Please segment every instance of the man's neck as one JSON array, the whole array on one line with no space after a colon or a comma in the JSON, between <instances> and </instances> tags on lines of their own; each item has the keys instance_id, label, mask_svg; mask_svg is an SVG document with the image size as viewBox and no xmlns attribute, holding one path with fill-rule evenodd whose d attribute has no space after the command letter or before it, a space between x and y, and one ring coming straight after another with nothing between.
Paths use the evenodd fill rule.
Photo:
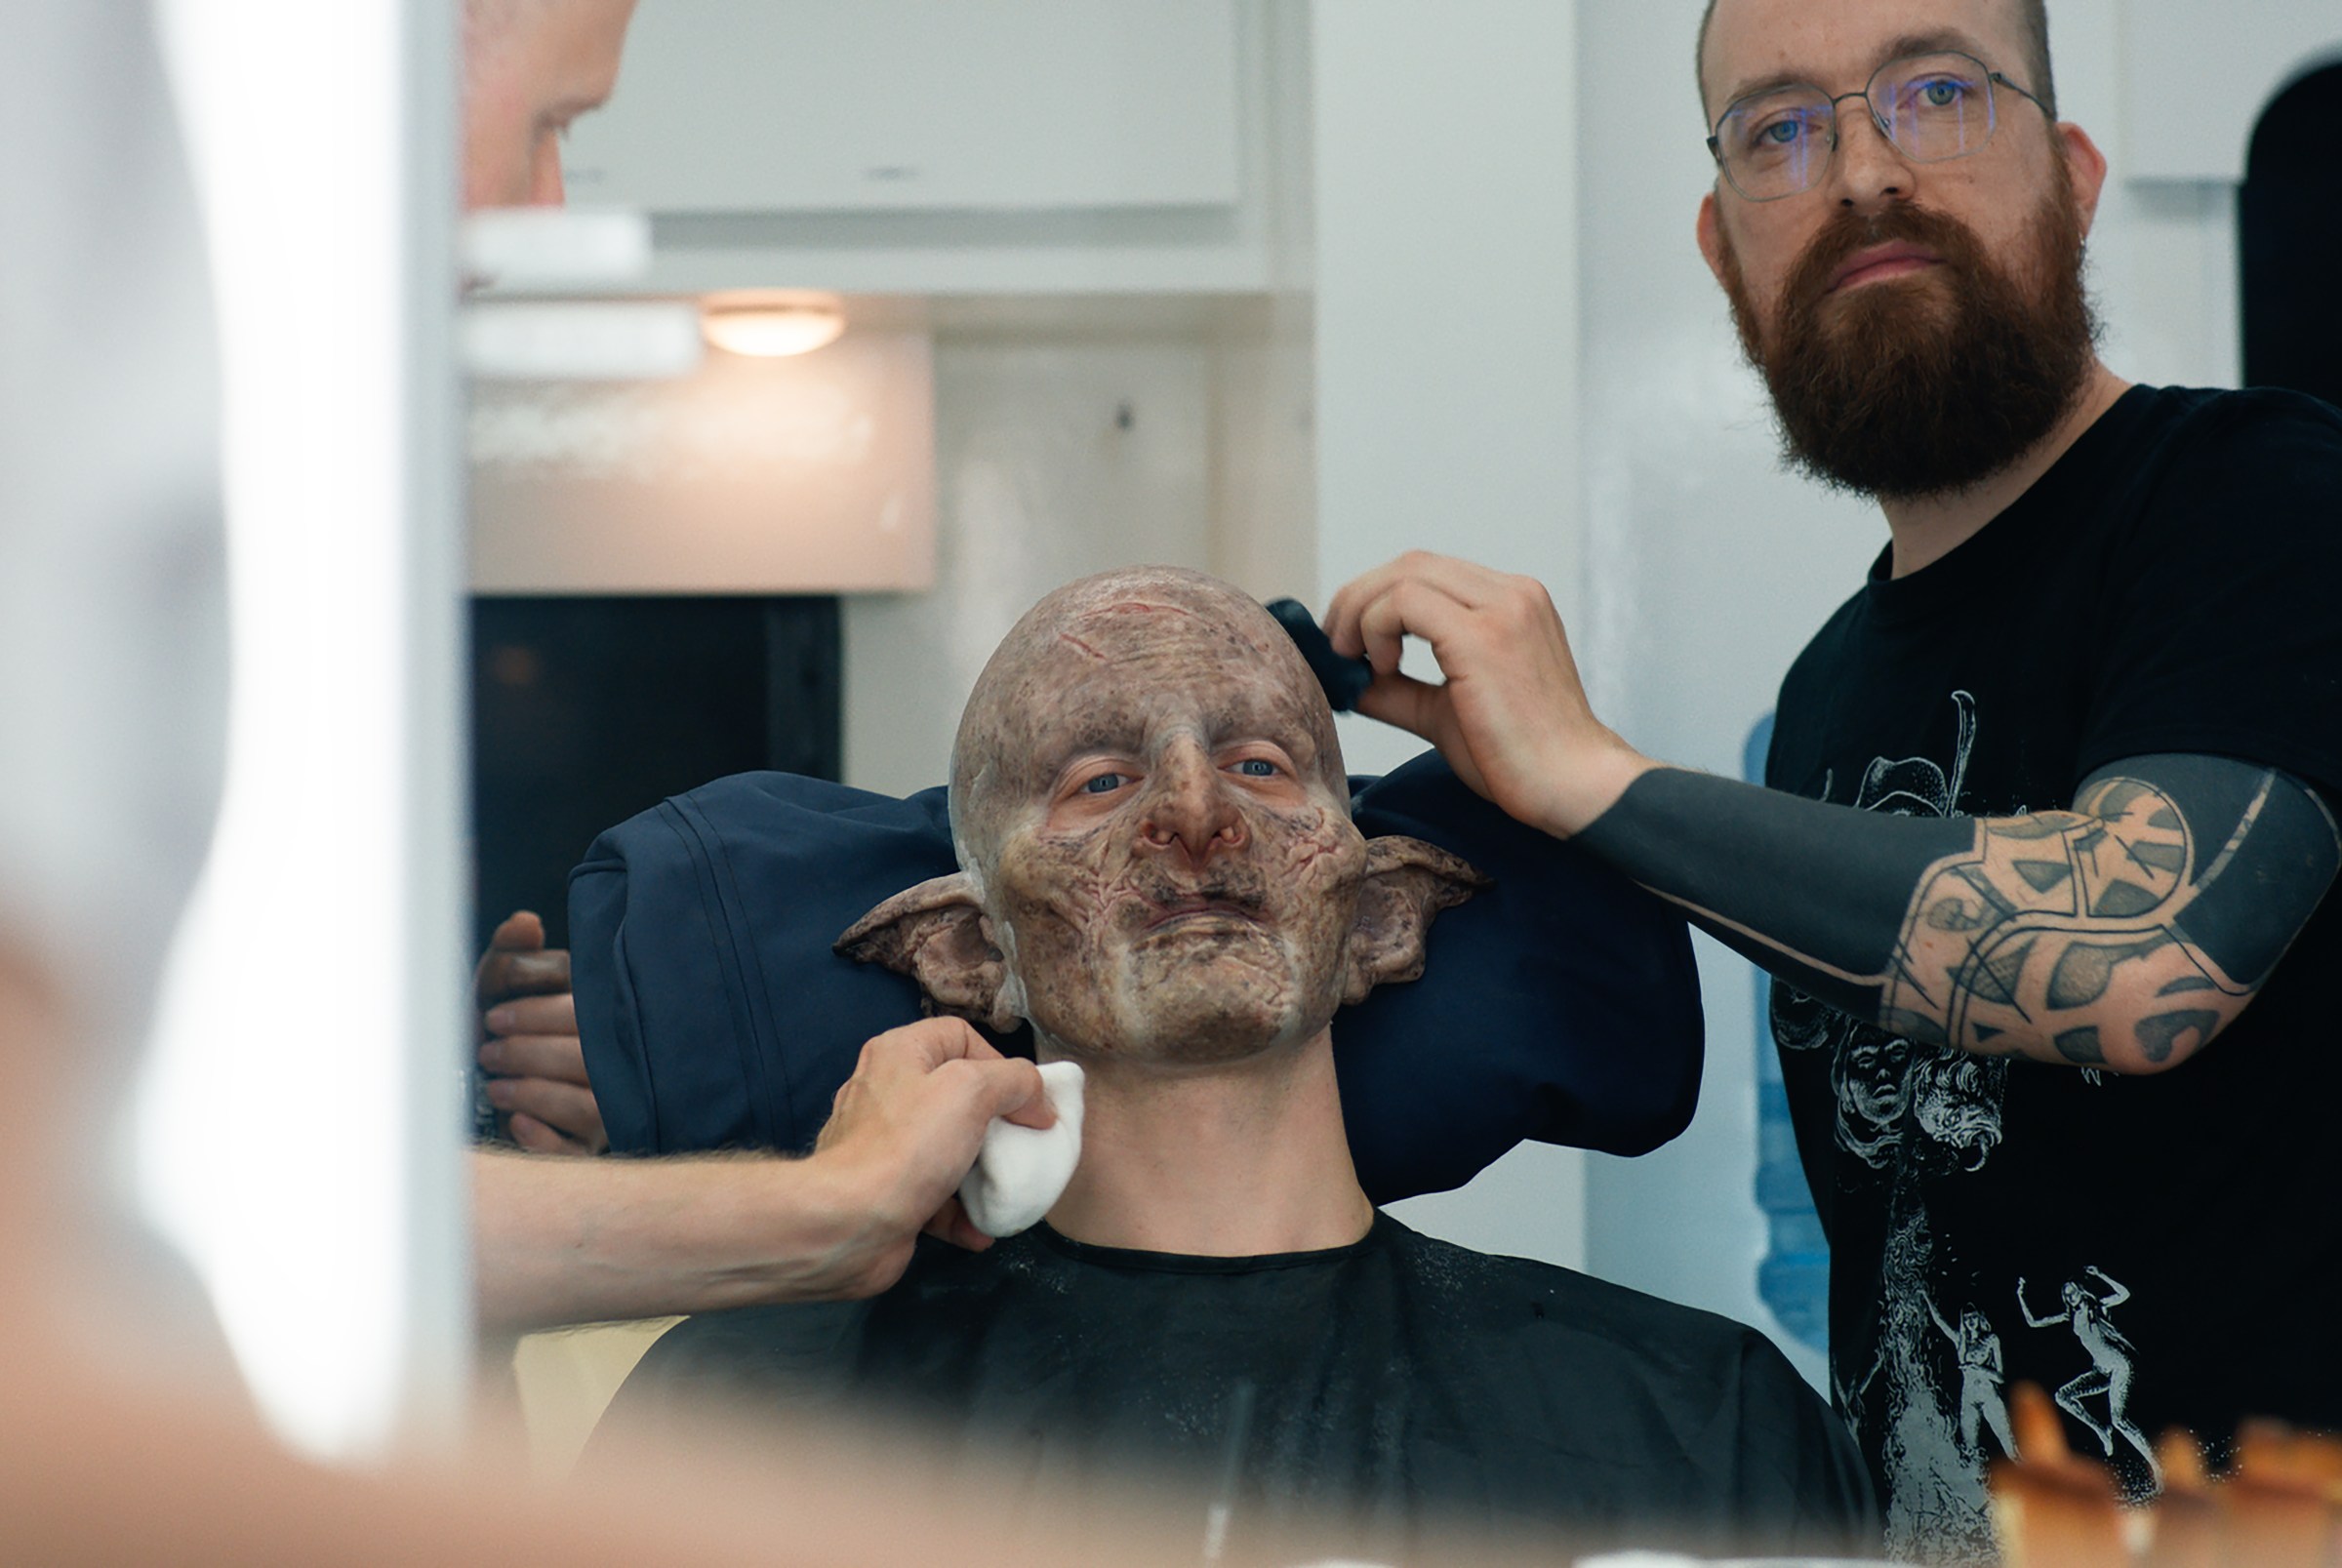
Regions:
<instances>
[{"instance_id":1,"label":"man's neck","mask_svg":"<svg viewBox=\"0 0 2342 1568\"><path fill-rule=\"evenodd\" d=\"M2082 386L2072 407L2046 436L2011 465L1973 487L1946 494L1881 501L1892 538L1891 577L1904 578L1941 559L1969 539L2032 487L2130 386L2093 357Z\"/></svg>"},{"instance_id":2,"label":"man's neck","mask_svg":"<svg viewBox=\"0 0 2342 1568\"><path fill-rule=\"evenodd\" d=\"M1240 1257L1336 1248L1359 1241L1371 1225L1373 1209L1356 1180L1342 1120L1329 1038L1323 1031L1308 1044L1209 1071L1174 1070L1085 1056L1083 1151L1073 1181L1047 1218L1052 1227L1076 1241L1105 1246L1201 1256Z\"/></svg>"}]
</instances>

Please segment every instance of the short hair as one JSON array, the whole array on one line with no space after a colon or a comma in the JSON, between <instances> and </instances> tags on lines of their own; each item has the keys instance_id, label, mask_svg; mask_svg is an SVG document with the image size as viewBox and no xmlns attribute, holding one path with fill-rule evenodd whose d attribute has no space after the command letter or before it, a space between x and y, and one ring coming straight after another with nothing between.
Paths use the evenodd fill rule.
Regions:
<instances>
[{"instance_id":1,"label":"short hair","mask_svg":"<svg viewBox=\"0 0 2342 1568\"><path fill-rule=\"evenodd\" d=\"M2058 117L2050 49L2046 0L2014 0L2025 36L2026 58L2022 64L2030 80L2024 83L2038 99L2052 122ZM1707 0L1698 30L1695 51L1695 87L1701 96L1703 119L1706 113L1704 66L1706 44L1717 0Z\"/></svg>"}]
</instances>

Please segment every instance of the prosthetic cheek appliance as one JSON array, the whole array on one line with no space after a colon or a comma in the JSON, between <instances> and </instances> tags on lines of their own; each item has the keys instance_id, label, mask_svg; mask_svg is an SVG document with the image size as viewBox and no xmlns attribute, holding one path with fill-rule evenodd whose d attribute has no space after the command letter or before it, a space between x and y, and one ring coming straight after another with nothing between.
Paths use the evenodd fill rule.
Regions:
<instances>
[{"instance_id":1,"label":"prosthetic cheek appliance","mask_svg":"<svg viewBox=\"0 0 2342 1568\"><path fill-rule=\"evenodd\" d=\"M975 1226L995 1238L1019 1233L1040 1221L1063 1193L1078 1162L1083 1106L1083 1073L1077 1063L1060 1062L1040 1065L1044 1090L1059 1118L1048 1130L1034 1130L997 1118L989 1126L979 1157L959 1188L960 1200ZM1336 711L1350 711L1374 677L1365 659L1339 656L1310 611L1298 601L1287 597L1266 607L1293 638Z\"/></svg>"}]
</instances>

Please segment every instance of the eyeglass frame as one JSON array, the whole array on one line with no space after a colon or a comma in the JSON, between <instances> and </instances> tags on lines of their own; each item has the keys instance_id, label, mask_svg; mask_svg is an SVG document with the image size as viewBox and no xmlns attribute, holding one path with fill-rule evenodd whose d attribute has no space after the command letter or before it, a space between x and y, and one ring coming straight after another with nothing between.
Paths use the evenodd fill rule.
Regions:
<instances>
[{"instance_id":1,"label":"eyeglass frame","mask_svg":"<svg viewBox=\"0 0 2342 1568\"><path fill-rule=\"evenodd\" d=\"M1997 131L1997 113L1991 107L1989 95L1994 85L2005 86L2048 115L2051 111L2041 99L1979 58L1962 50L1946 48L1925 50L1894 57L1876 67L1861 90L1831 96L1819 84L1808 82L1786 83L1747 93L1729 102L1711 129L1705 143L1725 181L1742 200L1758 205L1805 194L1822 183L1819 174L1806 185L1772 196L1752 196L1739 185L1721 155L1720 128L1743 103L1766 95L1804 88L1822 97L1831 112L1829 157L1833 162L1841 142L1837 106L1847 98L1862 98L1877 131L1902 156L1916 163L1949 163L1984 150ZM1930 159L1917 158L1900 144L1870 95L1878 78L1891 68L1909 61L1946 56L1967 60L1977 67L1987 85L1988 107L1993 129L1977 147Z\"/></svg>"}]
</instances>

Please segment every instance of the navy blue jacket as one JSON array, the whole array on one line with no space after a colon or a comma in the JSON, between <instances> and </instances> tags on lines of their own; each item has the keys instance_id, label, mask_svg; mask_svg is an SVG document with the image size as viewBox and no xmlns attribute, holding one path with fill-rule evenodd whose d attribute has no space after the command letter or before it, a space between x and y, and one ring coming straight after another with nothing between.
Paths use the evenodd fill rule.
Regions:
<instances>
[{"instance_id":1,"label":"navy blue jacket","mask_svg":"<svg viewBox=\"0 0 2342 1568\"><path fill-rule=\"evenodd\" d=\"M782 773L747 773L669 799L600 836L570 879L573 976L587 1065L614 1150L635 1152L810 1147L866 1038L920 1017L920 995L908 978L833 955L834 938L888 896L955 869L943 788L900 800ZM1359 1179L1377 1203L1460 1186L1524 1139L1638 1154L1680 1133L1696 1105L1703 1037L1698 986L1686 927L1666 905L1575 848L1516 823L1468 789L1433 753L1378 780L1353 780L1353 814L1363 833L1414 835L1465 857L1497 884L1433 923L1424 979L1383 987L1334 1020L1334 1043L1345 1115Z\"/></svg>"}]
</instances>

